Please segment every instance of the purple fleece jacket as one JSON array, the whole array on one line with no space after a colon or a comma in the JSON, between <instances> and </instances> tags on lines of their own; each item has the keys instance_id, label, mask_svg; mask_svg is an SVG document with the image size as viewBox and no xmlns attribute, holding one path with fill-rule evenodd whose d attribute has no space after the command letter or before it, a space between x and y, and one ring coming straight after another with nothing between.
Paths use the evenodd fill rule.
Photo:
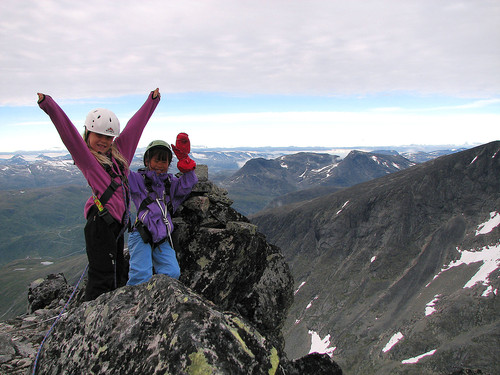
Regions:
<instances>
[{"instance_id":1,"label":"purple fleece jacket","mask_svg":"<svg viewBox=\"0 0 500 375\"><path fill-rule=\"evenodd\" d=\"M198 181L197 177L194 171L187 172L178 178L169 173L158 174L152 170L141 169L137 172L130 172L129 177L129 181L132 198L138 211L142 202L148 195L143 174L152 179L152 187L153 191L150 195L155 201L148 205L146 209L137 213L137 216L149 230L155 243L168 237L167 228L163 220L162 210L166 213L165 204L171 199L174 212L190 193L193 187ZM171 183L170 192L170 196L165 190L164 181L169 178ZM170 227L170 231L174 230L170 213L167 213L167 217ZM155 198L159 198L158 203Z\"/></svg>"},{"instance_id":2,"label":"purple fleece jacket","mask_svg":"<svg viewBox=\"0 0 500 375\"><path fill-rule=\"evenodd\" d=\"M49 96L45 94L45 98L39 104L40 108L48 114L56 128L63 142L70 153L76 165L82 172L93 192L98 196L99 198L111 183L111 177L93 155L84 141L81 135L64 112L54 100ZM119 136L115 138L114 142L120 152L130 164L143 131L159 102L160 96L153 99L153 92L151 92L143 105L129 121ZM121 185L111 197L105 206L113 217L120 223L125 211L124 193ZM94 203L91 196L85 204L84 213L86 218L89 210ZM115 171L119 170L114 159ZM116 182L120 183L120 177L115 177Z\"/></svg>"}]
</instances>

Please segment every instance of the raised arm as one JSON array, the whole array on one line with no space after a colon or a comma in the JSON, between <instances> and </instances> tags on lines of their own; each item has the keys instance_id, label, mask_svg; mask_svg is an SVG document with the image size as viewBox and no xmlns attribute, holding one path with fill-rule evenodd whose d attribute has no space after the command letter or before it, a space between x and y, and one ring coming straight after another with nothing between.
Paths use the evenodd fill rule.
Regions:
<instances>
[{"instance_id":1,"label":"raised arm","mask_svg":"<svg viewBox=\"0 0 500 375\"><path fill-rule=\"evenodd\" d=\"M72 156L73 159L78 167L84 174L87 178L86 171L94 167L98 164L88 148L81 135L68 117L58 104L48 95L38 93L38 104L41 109L48 114L66 147Z\"/></svg>"},{"instance_id":2,"label":"raised arm","mask_svg":"<svg viewBox=\"0 0 500 375\"><path fill-rule=\"evenodd\" d=\"M146 101L128 122L125 128L115 140L117 146L122 154L130 163L136 150L138 144L143 131L145 127L155 110L160 100L160 94L158 88L151 92Z\"/></svg>"}]
</instances>

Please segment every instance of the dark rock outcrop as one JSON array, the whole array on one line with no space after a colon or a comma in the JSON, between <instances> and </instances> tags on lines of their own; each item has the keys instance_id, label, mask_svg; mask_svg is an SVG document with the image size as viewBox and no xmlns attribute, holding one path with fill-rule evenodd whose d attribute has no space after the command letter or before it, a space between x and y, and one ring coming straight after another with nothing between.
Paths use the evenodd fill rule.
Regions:
<instances>
[{"instance_id":1,"label":"dark rock outcrop","mask_svg":"<svg viewBox=\"0 0 500 375\"><path fill-rule=\"evenodd\" d=\"M331 359L327 354L313 353L309 355L284 364L283 365L285 375L302 375L306 374L323 375L342 375L342 371L338 365L334 362Z\"/></svg>"},{"instance_id":2,"label":"dark rock outcrop","mask_svg":"<svg viewBox=\"0 0 500 375\"><path fill-rule=\"evenodd\" d=\"M207 181L202 181L196 187L191 198L187 201L175 220L176 229L176 247L182 272L181 281L195 291L225 310L235 311L251 322L264 334L272 339L281 351L281 331L288 309L292 302L293 280L279 248L267 243L264 236L258 232L256 226L249 223L247 219L228 206L231 202L221 189Z\"/></svg>"},{"instance_id":3,"label":"dark rock outcrop","mask_svg":"<svg viewBox=\"0 0 500 375\"><path fill-rule=\"evenodd\" d=\"M45 308L56 308L60 305L61 301L66 301L71 294L72 290L71 286L67 282L63 274L59 273L60 274L50 274L44 279L39 279L32 282L29 287L28 292L28 312L32 313L37 310Z\"/></svg>"}]
</instances>

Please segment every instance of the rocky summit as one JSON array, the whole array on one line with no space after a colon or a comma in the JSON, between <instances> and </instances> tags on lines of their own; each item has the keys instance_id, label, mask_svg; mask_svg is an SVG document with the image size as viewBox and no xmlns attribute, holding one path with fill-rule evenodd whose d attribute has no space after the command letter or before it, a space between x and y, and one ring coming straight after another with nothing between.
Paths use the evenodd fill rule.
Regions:
<instances>
[{"instance_id":1,"label":"rocky summit","mask_svg":"<svg viewBox=\"0 0 500 375\"><path fill-rule=\"evenodd\" d=\"M265 237L243 216L231 208L227 193L210 182L206 168L198 166L199 181L190 197L178 211L175 220L176 229L174 240L183 276L178 281L163 275L156 275L147 283L136 286L127 286L105 294L90 302L82 302L83 282L64 313L62 309L72 292L63 275L49 275L46 279L34 281L30 287L28 314L0 323L0 372L14 374L36 373L41 374L257 374L342 374L341 368L326 355L314 354L292 361L284 354L284 341L281 331L293 299L293 280L279 248L266 242Z\"/></svg>"}]
</instances>

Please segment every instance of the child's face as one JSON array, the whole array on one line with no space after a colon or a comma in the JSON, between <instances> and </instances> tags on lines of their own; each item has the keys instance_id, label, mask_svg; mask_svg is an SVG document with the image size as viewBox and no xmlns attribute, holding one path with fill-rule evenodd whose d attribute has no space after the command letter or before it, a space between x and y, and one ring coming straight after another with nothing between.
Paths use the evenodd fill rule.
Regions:
<instances>
[{"instance_id":1,"label":"child's face","mask_svg":"<svg viewBox=\"0 0 500 375\"><path fill-rule=\"evenodd\" d=\"M149 166L148 164L149 169L154 171L158 174L166 173L168 169L170 163L166 160L159 160L157 155L154 155L149 161Z\"/></svg>"},{"instance_id":2,"label":"child's face","mask_svg":"<svg viewBox=\"0 0 500 375\"><path fill-rule=\"evenodd\" d=\"M113 140L114 137L95 133L93 132L89 132L88 137L88 141L89 147L93 150L102 154L106 154L110 150Z\"/></svg>"}]
</instances>

